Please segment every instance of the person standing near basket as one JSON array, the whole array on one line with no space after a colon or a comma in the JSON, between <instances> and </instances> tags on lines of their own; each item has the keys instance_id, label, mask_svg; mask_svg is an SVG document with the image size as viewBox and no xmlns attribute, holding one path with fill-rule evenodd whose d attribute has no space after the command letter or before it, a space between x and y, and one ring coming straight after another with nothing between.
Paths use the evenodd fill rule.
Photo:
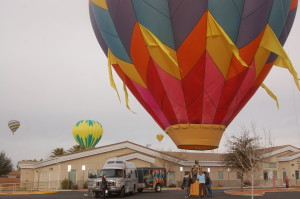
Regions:
<instances>
[{"instance_id":1,"label":"person standing near basket","mask_svg":"<svg viewBox=\"0 0 300 199\"><path fill-rule=\"evenodd\" d=\"M202 199L205 195L206 197L206 191L205 180L205 176L203 172L202 171L201 169L200 172L197 177L197 180L199 180L199 195Z\"/></svg>"}]
</instances>

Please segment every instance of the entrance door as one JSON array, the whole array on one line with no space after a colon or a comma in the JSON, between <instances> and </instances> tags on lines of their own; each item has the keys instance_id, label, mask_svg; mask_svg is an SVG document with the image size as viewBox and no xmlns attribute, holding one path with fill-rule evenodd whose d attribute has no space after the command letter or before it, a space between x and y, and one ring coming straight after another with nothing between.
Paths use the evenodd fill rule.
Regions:
<instances>
[{"instance_id":1,"label":"entrance door","mask_svg":"<svg viewBox=\"0 0 300 199\"><path fill-rule=\"evenodd\" d=\"M69 173L69 180L72 181L73 185L76 184L77 184L76 181L76 170L71 170Z\"/></svg>"},{"instance_id":2,"label":"entrance door","mask_svg":"<svg viewBox=\"0 0 300 199\"><path fill-rule=\"evenodd\" d=\"M283 180L282 178L283 184L285 184L286 176L286 171L284 171L282 177L283 175Z\"/></svg>"}]
</instances>

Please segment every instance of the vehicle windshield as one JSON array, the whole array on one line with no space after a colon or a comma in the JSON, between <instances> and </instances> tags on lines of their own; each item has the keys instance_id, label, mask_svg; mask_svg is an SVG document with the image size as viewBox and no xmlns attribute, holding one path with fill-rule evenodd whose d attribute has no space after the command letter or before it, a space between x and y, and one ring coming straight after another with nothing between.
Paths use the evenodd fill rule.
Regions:
<instances>
[{"instance_id":1,"label":"vehicle windshield","mask_svg":"<svg viewBox=\"0 0 300 199\"><path fill-rule=\"evenodd\" d=\"M105 174L107 175L105 176L109 177L107 178L112 177L116 178L123 177L123 170L121 169L103 169L99 172L98 176L102 177L104 173Z\"/></svg>"}]
</instances>

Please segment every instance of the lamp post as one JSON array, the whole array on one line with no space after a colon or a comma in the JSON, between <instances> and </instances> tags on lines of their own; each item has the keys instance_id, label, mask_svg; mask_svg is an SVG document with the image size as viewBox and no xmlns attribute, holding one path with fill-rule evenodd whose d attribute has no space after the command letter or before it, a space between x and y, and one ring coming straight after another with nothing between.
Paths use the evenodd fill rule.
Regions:
<instances>
[{"instance_id":1,"label":"lamp post","mask_svg":"<svg viewBox=\"0 0 300 199\"><path fill-rule=\"evenodd\" d=\"M229 185L229 176L230 168L227 168L228 178L228 187Z\"/></svg>"},{"instance_id":2,"label":"lamp post","mask_svg":"<svg viewBox=\"0 0 300 199\"><path fill-rule=\"evenodd\" d=\"M183 167L180 167L181 177L181 179L183 179L182 175L183 169Z\"/></svg>"},{"instance_id":3,"label":"lamp post","mask_svg":"<svg viewBox=\"0 0 300 199\"><path fill-rule=\"evenodd\" d=\"M68 178L67 189L69 189L70 173L71 171L71 165L68 165Z\"/></svg>"},{"instance_id":4,"label":"lamp post","mask_svg":"<svg viewBox=\"0 0 300 199\"><path fill-rule=\"evenodd\" d=\"M86 170L86 166L84 165L82 165L83 177L83 189L84 187L84 171Z\"/></svg>"}]
</instances>

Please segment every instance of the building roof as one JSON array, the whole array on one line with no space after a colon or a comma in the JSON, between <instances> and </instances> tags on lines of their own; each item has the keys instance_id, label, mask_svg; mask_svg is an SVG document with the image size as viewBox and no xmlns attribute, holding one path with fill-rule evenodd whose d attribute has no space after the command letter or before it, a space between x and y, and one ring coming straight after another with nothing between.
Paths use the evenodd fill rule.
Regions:
<instances>
[{"instance_id":1,"label":"building roof","mask_svg":"<svg viewBox=\"0 0 300 199\"><path fill-rule=\"evenodd\" d=\"M183 160L191 160L214 161L221 161L223 160L222 156L225 154L221 153L211 153L189 152L167 152L168 154L172 154L174 156L178 157L182 157Z\"/></svg>"},{"instance_id":2,"label":"building roof","mask_svg":"<svg viewBox=\"0 0 300 199\"><path fill-rule=\"evenodd\" d=\"M137 158L154 164L155 157L167 160L167 161L174 162L180 165L185 166L189 166L193 165L195 160L198 160L203 166L208 165L220 166L223 165L222 160L223 153L210 153L190 152L184 151L180 152L164 151L158 151L129 141L121 142L99 147L78 152L64 154L64 155L52 158L47 159L43 161L21 161L17 164L22 168L38 168L63 162L86 157L108 152L112 151L125 149L127 148L136 151L130 154L125 154L122 158L129 160ZM290 145L284 145L280 146L272 147L262 150L266 157L280 154L284 152L289 151L294 154L289 157L294 158L298 157L299 149Z\"/></svg>"},{"instance_id":3,"label":"building roof","mask_svg":"<svg viewBox=\"0 0 300 199\"><path fill-rule=\"evenodd\" d=\"M20 175L20 171L12 171L8 174L6 175L8 176L16 176Z\"/></svg>"}]
</instances>

